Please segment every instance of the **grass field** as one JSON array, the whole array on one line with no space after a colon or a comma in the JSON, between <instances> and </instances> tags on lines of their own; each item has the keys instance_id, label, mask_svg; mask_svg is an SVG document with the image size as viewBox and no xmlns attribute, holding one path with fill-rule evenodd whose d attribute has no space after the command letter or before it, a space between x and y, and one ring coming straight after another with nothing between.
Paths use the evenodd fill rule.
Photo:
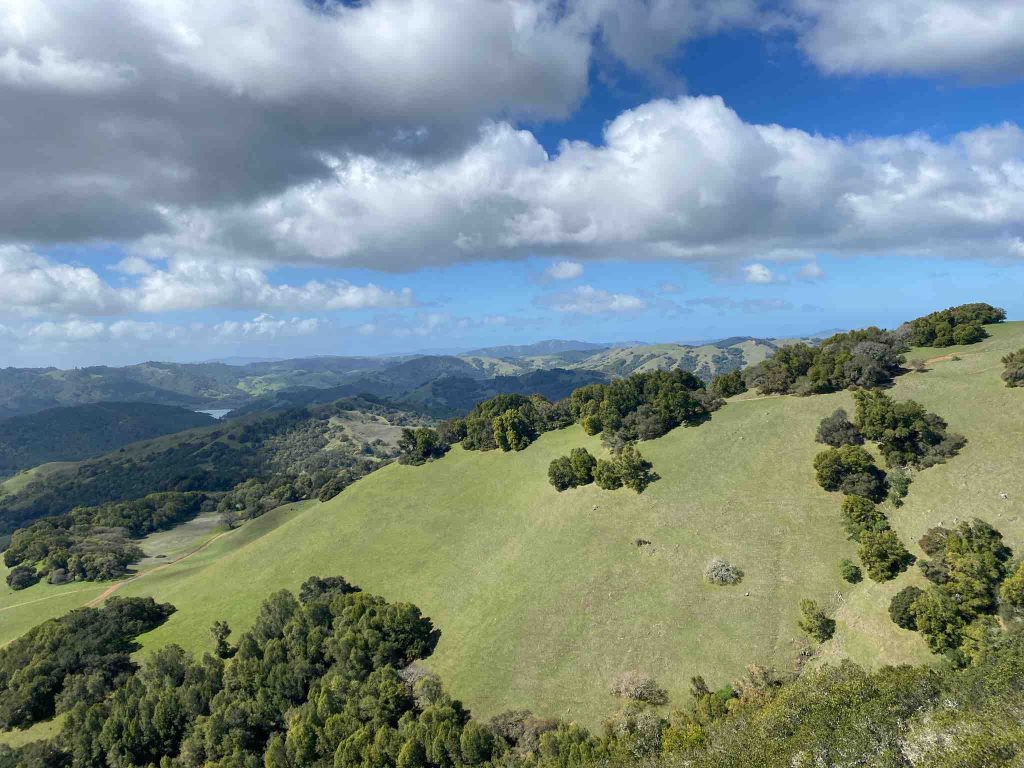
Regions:
<instances>
[{"instance_id":1,"label":"grass field","mask_svg":"<svg viewBox=\"0 0 1024 768\"><path fill-rule=\"evenodd\" d=\"M866 665L929 660L920 637L897 628L886 616L888 597L919 576L915 569L889 584L848 586L838 578L838 560L855 555L839 524L839 498L817 488L811 466L817 422L837 407L852 407L848 393L811 397L739 398L698 428L680 429L640 447L663 477L639 497L627 489L608 493L591 486L558 494L546 483L549 460L581 444L599 452L601 444L575 427L546 435L520 454L466 452L457 446L446 458L422 467L391 465L361 480L331 501L282 508L218 538L194 555L122 586L116 594L152 595L179 607L167 624L143 638L146 650L175 641L196 652L209 648L208 628L215 619L226 618L237 631L249 625L259 601L276 588L296 588L307 575L341 574L372 592L418 604L442 630L442 640L428 665L442 674L451 691L482 716L519 706L592 724L614 707L606 687L617 673L634 667L651 673L682 704L690 675L703 674L713 686L724 683L756 661L791 670L804 643L795 626L798 599L811 596L836 610L837 636L822 648L821 659L848 657ZM914 357L962 356L932 363L928 372L900 377L893 394L918 399L971 440L959 458L917 475L905 507L890 514L894 526L911 549L927 526L980 515L1002 530L1011 546L1024 548L1024 391L1005 388L999 378L999 356L1024 345L1024 322L992 328L992 338L970 348L913 352ZM39 586L15 594L0 586L0 644L48 617L95 598L107 585ZM701 582L702 567L715 554L728 558L747 572L738 588L711 587ZM637 537L654 543L637 549Z\"/></svg>"}]
</instances>

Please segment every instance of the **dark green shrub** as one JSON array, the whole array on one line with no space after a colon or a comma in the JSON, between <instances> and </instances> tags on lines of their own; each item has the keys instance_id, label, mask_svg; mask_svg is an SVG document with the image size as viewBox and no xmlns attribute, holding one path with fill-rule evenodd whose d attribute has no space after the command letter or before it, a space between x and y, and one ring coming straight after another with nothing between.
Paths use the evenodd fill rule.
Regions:
<instances>
[{"instance_id":1,"label":"dark green shrub","mask_svg":"<svg viewBox=\"0 0 1024 768\"><path fill-rule=\"evenodd\" d=\"M840 561L840 575L845 581L851 584L855 584L861 582L863 578L861 570L858 566L848 559L844 559Z\"/></svg>"},{"instance_id":2,"label":"dark green shrub","mask_svg":"<svg viewBox=\"0 0 1024 768\"><path fill-rule=\"evenodd\" d=\"M593 482L595 468L598 460L584 448L576 448L571 451L569 456L576 485L585 485Z\"/></svg>"},{"instance_id":3,"label":"dark green shrub","mask_svg":"<svg viewBox=\"0 0 1024 768\"><path fill-rule=\"evenodd\" d=\"M800 605L801 617L798 622L799 628L817 641L822 642L826 641L833 636L835 629L835 621L827 616L814 600L802 599Z\"/></svg>"},{"instance_id":4,"label":"dark green shrub","mask_svg":"<svg viewBox=\"0 0 1024 768\"><path fill-rule=\"evenodd\" d=\"M877 532L888 530L890 526L886 517L869 498L857 495L851 495L844 498L841 507L842 519L849 538L859 541L865 531Z\"/></svg>"},{"instance_id":5,"label":"dark green shrub","mask_svg":"<svg viewBox=\"0 0 1024 768\"><path fill-rule=\"evenodd\" d=\"M822 419L816 434L816 441L838 448L844 445L863 445L864 439L858 428L849 420L847 412L842 409L837 409L833 414Z\"/></svg>"},{"instance_id":6,"label":"dark green shrub","mask_svg":"<svg viewBox=\"0 0 1024 768\"><path fill-rule=\"evenodd\" d=\"M881 532L865 531L861 534L858 553L868 575L873 581L882 582L893 579L915 561L915 557L907 551L895 532L890 529Z\"/></svg>"},{"instance_id":7,"label":"dark green shrub","mask_svg":"<svg viewBox=\"0 0 1024 768\"><path fill-rule=\"evenodd\" d=\"M888 611L892 621L902 628L914 631L918 630L913 604L925 592L916 586L907 586L891 598Z\"/></svg>"},{"instance_id":8,"label":"dark green shrub","mask_svg":"<svg viewBox=\"0 0 1024 768\"><path fill-rule=\"evenodd\" d=\"M603 459L598 459L594 472L594 479L597 486L605 490L614 490L622 487L623 483L622 477L616 462Z\"/></svg>"},{"instance_id":9,"label":"dark green shrub","mask_svg":"<svg viewBox=\"0 0 1024 768\"><path fill-rule=\"evenodd\" d=\"M24 589L38 583L41 577L34 568L19 565L10 570L5 581L12 590L19 590Z\"/></svg>"},{"instance_id":10,"label":"dark green shrub","mask_svg":"<svg viewBox=\"0 0 1024 768\"><path fill-rule=\"evenodd\" d=\"M1024 387L1024 348L1015 352L1004 356L1001 361L1005 367L1002 376L1008 387Z\"/></svg>"},{"instance_id":11,"label":"dark green shrub","mask_svg":"<svg viewBox=\"0 0 1024 768\"><path fill-rule=\"evenodd\" d=\"M571 460L566 455L555 459L550 463L548 471L548 478L550 483L560 492L576 486L576 477Z\"/></svg>"}]
</instances>

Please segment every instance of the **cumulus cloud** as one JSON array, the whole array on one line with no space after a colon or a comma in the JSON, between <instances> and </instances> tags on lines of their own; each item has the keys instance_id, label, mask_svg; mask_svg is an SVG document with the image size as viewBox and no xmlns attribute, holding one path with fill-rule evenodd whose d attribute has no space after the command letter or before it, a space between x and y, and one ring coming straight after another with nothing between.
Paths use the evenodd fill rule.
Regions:
<instances>
[{"instance_id":1,"label":"cumulus cloud","mask_svg":"<svg viewBox=\"0 0 1024 768\"><path fill-rule=\"evenodd\" d=\"M743 267L744 281L753 284L770 284L780 281L774 272L765 265L760 263L754 263Z\"/></svg>"},{"instance_id":2,"label":"cumulus cloud","mask_svg":"<svg viewBox=\"0 0 1024 768\"><path fill-rule=\"evenodd\" d=\"M575 279L581 277L584 271L582 263L562 260L554 263L545 270L545 276L551 279L556 280Z\"/></svg>"},{"instance_id":3,"label":"cumulus cloud","mask_svg":"<svg viewBox=\"0 0 1024 768\"><path fill-rule=\"evenodd\" d=\"M800 37L800 45L814 63L827 73L848 74L890 73L920 75L952 74L975 79L1024 77L1024 5L1018 0L797 0L794 4L805 25Z\"/></svg>"},{"instance_id":4,"label":"cumulus cloud","mask_svg":"<svg viewBox=\"0 0 1024 768\"><path fill-rule=\"evenodd\" d=\"M51 313L64 314L112 314L126 311L128 303L122 294L107 284L91 269L67 264L55 264L22 246L0 246L0 306L6 310L29 314Z\"/></svg>"},{"instance_id":5,"label":"cumulus cloud","mask_svg":"<svg viewBox=\"0 0 1024 768\"><path fill-rule=\"evenodd\" d=\"M150 236L139 244L140 253L195 253L211 261L242 252L273 260L316 261L393 270L487 258L517 258L548 251L590 257L680 258L708 262L742 260L755 253L763 260L810 258L817 252L1007 257L1024 233L1024 131L1013 123L981 128L939 142L919 134L853 139L830 138L780 126L745 123L716 96L654 101L620 114L605 130L604 144L566 143L550 158L531 133L503 124L488 125L472 147L445 162L387 161L358 155L338 160L331 179L297 186L256 206L239 206L227 211L192 210L175 214L172 234Z\"/></svg>"},{"instance_id":6,"label":"cumulus cloud","mask_svg":"<svg viewBox=\"0 0 1024 768\"><path fill-rule=\"evenodd\" d=\"M583 284L569 291L561 292L542 297L537 301L540 305L561 313L589 315L611 314L640 311L647 308L647 303L642 299L631 294L614 293Z\"/></svg>"},{"instance_id":7,"label":"cumulus cloud","mask_svg":"<svg viewBox=\"0 0 1024 768\"><path fill-rule=\"evenodd\" d=\"M413 307L415 300L411 289L387 290L374 284L356 285L343 280L307 282L301 285L272 284L262 269L232 263L213 263L182 259L174 260L163 270L137 257L123 260L115 267L121 272L138 277L136 284L120 287L111 286L90 268L52 262L23 246L0 246L0 300L4 309L22 314L113 315L135 312L156 313L178 310L218 309L245 309L323 311Z\"/></svg>"},{"instance_id":8,"label":"cumulus cloud","mask_svg":"<svg viewBox=\"0 0 1024 768\"><path fill-rule=\"evenodd\" d=\"M554 0L378 0L368 3L263 0L256 6L230 0L138 2L134 0L10 0L0 5L0 164L6 171L0 196L0 239L49 241L132 237L164 227L164 206L225 205L248 200L330 174L324 157L353 151L439 157L459 149L483 120L496 116L542 119L567 117L586 92L593 46L592 29L572 2L568 8Z\"/></svg>"}]
</instances>

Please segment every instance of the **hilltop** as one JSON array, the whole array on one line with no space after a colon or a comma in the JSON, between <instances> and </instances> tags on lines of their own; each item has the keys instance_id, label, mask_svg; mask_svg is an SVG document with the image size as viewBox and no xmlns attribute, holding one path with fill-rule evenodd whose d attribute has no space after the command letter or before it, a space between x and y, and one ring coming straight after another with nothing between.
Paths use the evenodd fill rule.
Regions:
<instances>
[{"instance_id":1,"label":"hilltop","mask_svg":"<svg viewBox=\"0 0 1024 768\"><path fill-rule=\"evenodd\" d=\"M608 681L624 669L652 670L675 702L684 698L685 680L700 673L714 686L736 677L753 661L793 670L807 644L796 628L797 601L809 596L834 611L838 631L813 660L851 658L871 668L883 663L933 661L919 634L900 629L887 616L888 597L921 578L916 568L885 584L844 582L836 565L857 549L844 535L835 498L817 486L810 460L820 449L813 436L819 421L839 406L853 410L849 392L808 397L739 395L699 427L679 428L641 447L662 478L641 495L586 486L559 494L546 482L546 468L551 459L581 445L602 456L600 441L574 426L545 434L520 453L474 452L455 446L446 457L422 466L390 465L363 478L326 503L312 501L277 509L211 542L193 556L119 587L118 595L152 595L179 608L166 624L143 638L147 651L175 641L196 652L207 648L211 621L226 618L237 631L252 623L258 603L275 588L295 588L308 574L339 574L390 600L412 600L442 629L441 642L428 664L442 674L451 691L482 716L517 706L593 724L611 708ZM925 372L900 375L889 393L900 400L913 397L969 439L960 456L917 475L904 507L890 514L893 528L918 556L917 540L929 526L977 516L990 521L1018 553L1024 546L1024 416L1020 390L1003 386L1000 357L1024 346L1024 322L989 327L990 337L974 346L911 350L907 357L925 361ZM1 643L41 620L110 591L102 584L39 585L15 594L0 586ZM700 572L714 555L724 556L747 572L741 587L725 589L704 584Z\"/></svg>"}]
</instances>

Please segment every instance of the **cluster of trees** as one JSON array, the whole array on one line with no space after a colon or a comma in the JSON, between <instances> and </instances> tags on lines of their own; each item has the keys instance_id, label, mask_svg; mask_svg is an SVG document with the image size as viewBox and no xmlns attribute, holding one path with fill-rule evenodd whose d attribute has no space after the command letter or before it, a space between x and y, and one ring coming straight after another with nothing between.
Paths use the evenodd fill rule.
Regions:
<instances>
[{"instance_id":1,"label":"cluster of trees","mask_svg":"<svg viewBox=\"0 0 1024 768\"><path fill-rule=\"evenodd\" d=\"M1024 387L1024 349L1022 349L1004 356L1001 361L1005 366L1002 376L1008 387Z\"/></svg>"},{"instance_id":2,"label":"cluster of trees","mask_svg":"<svg viewBox=\"0 0 1024 768\"><path fill-rule=\"evenodd\" d=\"M915 558L905 547L895 532L891 530L887 517L877 504L887 497L887 475L876 465L872 456L863 446L845 441L856 438L841 410L822 421L817 435L824 442L841 442L840 447L831 447L819 453L813 461L818 482L825 490L842 492L844 497L841 507L842 519L849 537L858 542L858 555L867 574L872 580L880 582L894 578L912 564ZM860 578L858 569L856 580Z\"/></svg>"},{"instance_id":3,"label":"cluster of trees","mask_svg":"<svg viewBox=\"0 0 1024 768\"><path fill-rule=\"evenodd\" d=\"M18 722L24 725L57 709L56 698L66 701L67 716L59 736L15 750L0 745L0 768L103 768L110 766L289 768L330 765L345 768L624 768L636 765L723 768L735 766L871 765L927 765L936 768L1008 768L1024 756L1024 727L1018 715L1024 705L1024 631L1019 627L990 637L971 666L884 667L871 674L848 662L807 670L797 678L752 665L741 679L713 691L699 675L690 681L690 701L665 712L667 693L648 675L632 671L609 682L619 705L596 735L578 725L514 710L480 721L446 693L440 680L414 663L432 653L439 633L413 605L387 603L337 578L310 580L297 597L283 591L266 599L252 628L241 636L229 664L213 653L197 661L173 644L155 653L136 671L128 665L107 684L88 688L72 658L105 659L129 632L84 632L74 638L91 652L74 655L57 641L59 665L34 668L17 690L43 691L53 704ZM831 634L830 619L810 600L802 605L802 625L819 640ZM0 653L0 671L18 665L11 646ZM3 712L19 710L2 697ZM38 676L53 682L32 686Z\"/></svg>"},{"instance_id":4,"label":"cluster of trees","mask_svg":"<svg viewBox=\"0 0 1024 768\"><path fill-rule=\"evenodd\" d=\"M679 426L690 426L702 423L722 404L721 398L708 390L700 379L691 373L675 369L668 371L654 371L636 374L604 384L594 384L576 389L570 396L568 404L573 420L581 424L588 434L602 434L602 442L616 453L630 442L657 438Z\"/></svg>"},{"instance_id":5,"label":"cluster of trees","mask_svg":"<svg viewBox=\"0 0 1024 768\"><path fill-rule=\"evenodd\" d=\"M947 423L936 414L926 411L924 407L912 400L896 401L883 392L876 390L860 390L853 393L856 406L855 424L865 438L876 442L889 467L905 467L926 468L956 455L966 443L966 439L961 435L947 431Z\"/></svg>"},{"instance_id":6,"label":"cluster of trees","mask_svg":"<svg viewBox=\"0 0 1024 768\"><path fill-rule=\"evenodd\" d=\"M449 444L443 441L438 431L429 427L419 427L414 429L404 428L398 446L400 453L399 462L403 464L419 465L431 460L441 458L449 450Z\"/></svg>"},{"instance_id":7,"label":"cluster of trees","mask_svg":"<svg viewBox=\"0 0 1024 768\"><path fill-rule=\"evenodd\" d=\"M660 477L653 470L653 464L645 459L633 443L628 443L616 454L609 459L597 459L584 448L573 449L568 456L563 456L555 459L550 463L548 471L549 481L559 492L593 482L605 491L626 487L640 493Z\"/></svg>"},{"instance_id":8,"label":"cluster of trees","mask_svg":"<svg viewBox=\"0 0 1024 768\"><path fill-rule=\"evenodd\" d=\"M709 388L711 392L721 398L728 398L746 392L748 388L741 369L734 370L717 376L711 381Z\"/></svg>"},{"instance_id":9,"label":"cluster of trees","mask_svg":"<svg viewBox=\"0 0 1024 768\"><path fill-rule=\"evenodd\" d=\"M901 369L905 345L899 334L874 327L838 334L825 339L816 347L801 343L781 347L767 360L744 371L743 376L747 387L756 388L762 394L778 394L793 393L803 395L833 392L852 387L876 387L888 384Z\"/></svg>"},{"instance_id":10,"label":"cluster of trees","mask_svg":"<svg viewBox=\"0 0 1024 768\"><path fill-rule=\"evenodd\" d=\"M170 528L192 518L203 509L212 507L212 498L201 492L167 492L152 494L133 501L113 502L96 507L78 507L65 515L43 519L15 532L4 554L4 564L13 569L8 575L8 584L15 589L26 588L44 577L52 584L80 580L101 580L115 578L124 574L128 566L142 558L143 553L133 540L155 531Z\"/></svg>"},{"instance_id":11,"label":"cluster of trees","mask_svg":"<svg viewBox=\"0 0 1024 768\"><path fill-rule=\"evenodd\" d=\"M113 597L101 608L82 608L38 625L0 650L0 729L25 728L84 702L100 701L136 669L129 655L139 648L133 638L162 624L173 611L172 605L155 603L151 598L125 598Z\"/></svg>"},{"instance_id":12,"label":"cluster of trees","mask_svg":"<svg viewBox=\"0 0 1024 768\"><path fill-rule=\"evenodd\" d=\"M566 426L573 422L565 402L553 403L538 395L501 394L477 404L465 417L444 422L438 430L438 440L444 444L460 442L465 450L491 450L499 448L505 451L519 451L530 445L541 433Z\"/></svg>"},{"instance_id":13,"label":"cluster of trees","mask_svg":"<svg viewBox=\"0 0 1024 768\"><path fill-rule=\"evenodd\" d=\"M927 590L909 586L892 598L889 611L893 621L903 628L921 632L932 652L945 655L959 665L975 660L989 648L1000 630L995 615L1002 601L1010 612L1024 608L1024 596L1017 587L1024 583L1024 574L1011 565L1012 552L1003 542L1001 534L985 521L961 521L955 528L933 527L918 542L930 559L922 560L919 565L930 584Z\"/></svg>"},{"instance_id":14,"label":"cluster of trees","mask_svg":"<svg viewBox=\"0 0 1024 768\"><path fill-rule=\"evenodd\" d=\"M971 344L983 340L987 335L982 325L1004 322L1006 315L1005 310L983 303L970 303L931 313L911 321L903 327L907 342L915 346L934 347Z\"/></svg>"}]
</instances>

